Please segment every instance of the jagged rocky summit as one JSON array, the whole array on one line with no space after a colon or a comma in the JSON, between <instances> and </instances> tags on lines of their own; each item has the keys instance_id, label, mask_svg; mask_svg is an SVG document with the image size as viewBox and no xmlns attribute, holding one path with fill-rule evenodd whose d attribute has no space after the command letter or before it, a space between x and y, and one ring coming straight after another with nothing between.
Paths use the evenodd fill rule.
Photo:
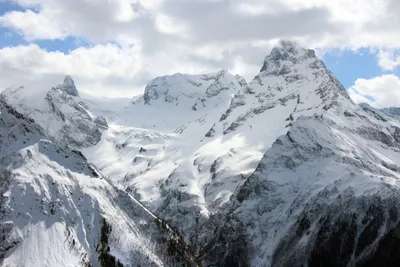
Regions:
<instances>
[{"instance_id":1,"label":"jagged rocky summit","mask_svg":"<svg viewBox=\"0 0 400 267\"><path fill-rule=\"evenodd\" d=\"M70 75L66 75L64 81L62 85L57 86L57 90L58 89L65 92L69 95L77 97L79 97L79 94L77 90L74 82Z\"/></svg>"},{"instance_id":2,"label":"jagged rocky summit","mask_svg":"<svg viewBox=\"0 0 400 267\"><path fill-rule=\"evenodd\" d=\"M39 92L39 98L32 101L29 99L30 89L25 87L9 88L1 93L0 98L8 104L14 107L20 112L28 115L36 121L41 126L45 129L47 134L63 144L79 148L92 146L100 141L102 132L108 128L107 122L104 117L93 115L80 97L79 94L71 77L67 75L64 80L64 82L48 91Z\"/></svg>"},{"instance_id":3,"label":"jagged rocky summit","mask_svg":"<svg viewBox=\"0 0 400 267\"><path fill-rule=\"evenodd\" d=\"M314 52L290 41L281 41L264 60L259 73L249 82L240 76L231 74L226 70L200 75L175 74L156 78L148 83L142 95L125 102L99 100L80 95L71 78L66 76L65 82L46 93L42 105L30 106L24 88L8 89L2 93L3 114L18 114L25 122L12 119L18 130L2 133L2 144L10 143L12 148L0 146L2 155L14 151L15 156L2 157L1 166L9 166L4 191L8 197L4 220L6 224L3 258L11 266L20 266L19 255L36 255L29 244L33 244L49 255L57 254L63 263L70 263L69 259L93 266L197 266L398 266L399 226L400 124L395 115L395 109L379 110L353 103L345 89ZM14 215L20 198L26 203L44 200L44 204L31 204L25 208L29 216ZM61 243L72 235L73 250L67 252ZM32 132L39 137L33 141L26 140ZM46 237L40 241L28 230ZM40 227L54 221L57 227ZM40 265L40 257L28 256ZM54 246L45 246L51 236ZM126 106L122 109L107 107L113 105Z\"/></svg>"}]
</instances>

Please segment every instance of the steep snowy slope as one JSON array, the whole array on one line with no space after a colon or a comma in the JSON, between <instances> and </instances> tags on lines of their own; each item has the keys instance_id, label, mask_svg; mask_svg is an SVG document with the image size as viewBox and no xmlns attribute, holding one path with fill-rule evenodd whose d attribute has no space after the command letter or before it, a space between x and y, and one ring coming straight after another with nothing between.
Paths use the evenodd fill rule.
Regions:
<instances>
[{"instance_id":1,"label":"steep snowy slope","mask_svg":"<svg viewBox=\"0 0 400 267\"><path fill-rule=\"evenodd\" d=\"M128 194L113 187L93 165L87 163L86 159L80 152L61 147L45 137L44 130L31 119L26 117L0 100L0 135L1 217L0 226L1 230L0 255L2 266L150 266L168 266L181 263L192 267L197 264L180 237L173 232L164 222L156 217Z\"/></svg>"},{"instance_id":2,"label":"steep snowy slope","mask_svg":"<svg viewBox=\"0 0 400 267\"><path fill-rule=\"evenodd\" d=\"M103 117L93 115L81 99L77 90L71 77L66 76L63 84L55 87L49 91L43 90L32 92L28 87L8 88L1 93L0 97L3 101L12 106L20 112L28 115L44 128L47 134L63 144L79 148L95 145L101 138L101 133L108 128L107 123Z\"/></svg>"}]
</instances>

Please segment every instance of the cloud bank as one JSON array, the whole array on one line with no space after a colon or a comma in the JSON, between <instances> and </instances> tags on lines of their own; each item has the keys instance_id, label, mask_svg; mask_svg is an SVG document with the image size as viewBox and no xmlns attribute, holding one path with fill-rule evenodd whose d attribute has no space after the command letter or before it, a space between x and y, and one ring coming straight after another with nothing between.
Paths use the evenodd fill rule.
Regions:
<instances>
[{"instance_id":1,"label":"cloud bank","mask_svg":"<svg viewBox=\"0 0 400 267\"><path fill-rule=\"evenodd\" d=\"M33 86L45 86L60 82L65 74L73 75L79 88L94 94L110 96L132 96L141 93L148 80L156 76L181 72L189 73L212 72L225 68L234 73L238 73L250 79L257 73L265 56L280 38L293 39L308 47L317 48L320 53L339 48L347 49L370 48L377 52L379 66L385 70L392 70L400 66L400 2L396 0L339 0L333 1L315 0L115 0L13 0L21 9L8 11L0 17L0 25L13 33L18 33L28 44L0 48L0 88L14 84L22 83ZM382 106L400 103L393 100L394 92L400 89L397 76L384 76L369 80L358 80L350 91L356 101L365 94L369 94L376 99L376 105ZM44 41L61 41L71 37L77 42L82 39L86 45L74 47L68 51L49 51L38 43ZM379 94L370 87L383 86Z\"/></svg>"}]
</instances>

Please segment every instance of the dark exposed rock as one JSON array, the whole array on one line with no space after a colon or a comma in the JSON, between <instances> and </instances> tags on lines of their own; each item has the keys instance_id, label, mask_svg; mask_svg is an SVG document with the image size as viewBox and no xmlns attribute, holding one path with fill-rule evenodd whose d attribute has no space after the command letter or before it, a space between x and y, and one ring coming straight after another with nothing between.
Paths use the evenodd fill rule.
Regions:
<instances>
[{"instance_id":1,"label":"dark exposed rock","mask_svg":"<svg viewBox=\"0 0 400 267\"><path fill-rule=\"evenodd\" d=\"M388 121L386 116L389 116L390 118L390 115L386 114L385 113L383 110L376 109L365 103L361 103L360 106L363 110L377 119L384 122Z\"/></svg>"},{"instance_id":2,"label":"dark exposed rock","mask_svg":"<svg viewBox=\"0 0 400 267\"><path fill-rule=\"evenodd\" d=\"M347 266L352 256L357 232L356 216L354 215L348 219L338 221L333 225L328 221L323 223L319 231L308 262L310 267L325 266L329 266L333 267L338 266Z\"/></svg>"},{"instance_id":3,"label":"dark exposed rock","mask_svg":"<svg viewBox=\"0 0 400 267\"><path fill-rule=\"evenodd\" d=\"M104 218L103 217L102 222L100 240L97 250L99 254L99 260L101 267L123 267L123 264L117 259L112 255L108 252L110 252L109 241L109 233L110 235L112 229L111 224L110 226Z\"/></svg>"},{"instance_id":4,"label":"dark exposed rock","mask_svg":"<svg viewBox=\"0 0 400 267\"><path fill-rule=\"evenodd\" d=\"M352 117L356 116L352 113L346 110L344 113L345 116L348 117Z\"/></svg>"},{"instance_id":5,"label":"dark exposed rock","mask_svg":"<svg viewBox=\"0 0 400 267\"><path fill-rule=\"evenodd\" d=\"M77 90L74 82L72 78L68 75L66 75L63 84L60 85L56 88L65 92L69 95L77 97L79 96L79 94Z\"/></svg>"},{"instance_id":6,"label":"dark exposed rock","mask_svg":"<svg viewBox=\"0 0 400 267\"><path fill-rule=\"evenodd\" d=\"M395 126L394 127L394 132L393 136L396 141L396 142L400 143L400 128Z\"/></svg>"},{"instance_id":7,"label":"dark exposed rock","mask_svg":"<svg viewBox=\"0 0 400 267\"><path fill-rule=\"evenodd\" d=\"M378 266L383 266L394 267L400 265L400 255L399 251L400 245L400 223L392 229L387 232L380 240L374 253L358 264L357 266L371 267Z\"/></svg>"},{"instance_id":8,"label":"dark exposed rock","mask_svg":"<svg viewBox=\"0 0 400 267\"><path fill-rule=\"evenodd\" d=\"M359 134L365 138L372 140L377 140L388 146L392 146L396 145L396 143L393 137L387 133L385 131L374 128L368 127L369 128L363 127L365 128L358 128L358 134Z\"/></svg>"},{"instance_id":9,"label":"dark exposed rock","mask_svg":"<svg viewBox=\"0 0 400 267\"><path fill-rule=\"evenodd\" d=\"M377 259L378 257L389 264L383 266L396 266L392 263L400 264L400 260L396 260L395 256L392 261L384 256L391 255L384 246L387 241L387 236L394 232L394 230L389 230L387 235L381 237L381 229L396 227L398 212L394 207L395 203L399 201L399 195L385 199L374 196L368 196L357 198L350 196L344 196L328 207L322 207L318 209L310 211L304 211L299 219L293 227L298 230L288 233L287 237L282 240L275 252L272 266L373 266L372 262L378 263ZM393 215L389 217L386 215L389 210ZM306 245L300 240L308 240ZM395 238L391 241L397 242ZM383 255L378 254L383 251Z\"/></svg>"},{"instance_id":10,"label":"dark exposed rock","mask_svg":"<svg viewBox=\"0 0 400 267\"><path fill-rule=\"evenodd\" d=\"M214 136L215 132L215 128L214 130L215 125L215 123L205 135L205 137L210 137Z\"/></svg>"},{"instance_id":11,"label":"dark exposed rock","mask_svg":"<svg viewBox=\"0 0 400 267\"><path fill-rule=\"evenodd\" d=\"M217 230L212 234L210 242L200 249L199 256L202 261L204 266L239 267L246 267L250 266L250 261L247 241L244 231L244 226L239 224L231 216L226 218L228 224L235 225L235 229L231 228L227 226Z\"/></svg>"},{"instance_id":12,"label":"dark exposed rock","mask_svg":"<svg viewBox=\"0 0 400 267\"><path fill-rule=\"evenodd\" d=\"M107 130L108 128L108 124L105 118L100 116L95 118L94 122L99 128L103 130Z\"/></svg>"},{"instance_id":13,"label":"dark exposed rock","mask_svg":"<svg viewBox=\"0 0 400 267\"><path fill-rule=\"evenodd\" d=\"M18 245L19 240L14 240L10 239L14 225L14 223L10 221L7 221L7 215L8 217L10 212L7 208L6 205L8 198L4 193L8 188L11 182L12 177L10 172L6 171L0 173L0 220L1 218L0 227L0 261L2 261L8 251Z\"/></svg>"}]
</instances>

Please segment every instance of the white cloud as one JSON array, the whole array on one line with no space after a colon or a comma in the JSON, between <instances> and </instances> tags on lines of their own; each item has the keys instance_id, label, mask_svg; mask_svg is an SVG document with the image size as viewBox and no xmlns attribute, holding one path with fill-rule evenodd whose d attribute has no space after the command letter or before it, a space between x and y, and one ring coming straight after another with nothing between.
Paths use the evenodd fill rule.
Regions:
<instances>
[{"instance_id":1,"label":"white cloud","mask_svg":"<svg viewBox=\"0 0 400 267\"><path fill-rule=\"evenodd\" d=\"M193 63L196 56L202 53L196 50L186 51L184 47L176 47L177 51L173 55L161 50L145 57L139 44L129 47L121 47L115 44L107 44L88 47L80 47L67 53L46 51L35 44L25 46L7 47L0 49L0 88L5 88L11 85L23 85L27 87L38 87L42 82L47 89L61 82L65 74L71 75L76 81L78 89L95 94L116 97L130 97L142 93L147 82L156 76L170 74L182 71L187 73L208 72L214 72L216 69L213 61L206 60ZM190 55L185 57L182 55Z\"/></svg>"},{"instance_id":2,"label":"white cloud","mask_svg":"<svg viewBox=\"0 0 400 267\"><path fill-rule=\"evenodd\" d=\"M28 9L24 11L14 11L10 13L6 13L1 19L4 24L22 32L27 39L49 39L58 38L53 34L56 30L61 33L59 39L67 35L84 37L95 42L101 42L112 41L121 34L128 34L133 28L131 22L140 16L139 10L135 12L132 1L128 0L70 0L66 1L62 0L15 0L15 2L27 8L33 8L35 12ZM39 23L38 22L42 23L36 27L32 26ZM49 32L46 37L44 32Z\"/></svg>"},{"instance_id":3,"label":"white cloud","mask_svg":"<svg viewBox=\"0 0 400 267\"><path fill-rule=\"evenodd\" d=\"M397 49L394 51L380 50L378 58L379 58L379 62L378 62L380 67L385 70L392 70L400 66L400 56L399 49Z\"/></svg>"},{"instance_id":4,"label":"white cloud","mask_svg":"<svg viewBox=\"0 0 400 267\"><path fill-rule=\"evenodd\" d=\"M352 88L351 88L347 90L349 91L348 92L353 101L358 104L361 103L367 103L371 105L374 105L373 101L362 95L359 92Z\"/></svg>"},{"instance_id":5,"label":"white cloud","mask_svg":"<svg viewBox=\"0 0 400 267\"><path fill-rule=\"evenodd\" d=\"M196 43L205 42L237 40L251 41L285 37L303 37L305 41L314 43L319 46L334 47L341 45L356 47L371 45L376 46L398 47L400 42L399 21L400 12L397 0L338 0L334 1L316 0L249 0L245 1L239 0L118 0L111 1L106 0L14 0L22 5L27 6L36 6L39 11L35 17L42 16L44 21L51 21L51 27L58 27L60 32L64 32L76 36L83 36L95 42L118 40L121 35L133 36L145 43L163 39L156 35L160 25L163 30L181 32L180 28L184 26L191 34ZM35 16L29 16L27 12L17 12L26 18L10 25L18 29L27 28ZM28 33L31 37L36 35L41 38L43 29L35 28ZM4 20L9 19L5 15Z\"/></svg>"},{"instance_id":6,"label":"white cloud","mask_svg":"<svg viewBox=\"0 0 400 267\"><path fill-rule=\"evenodd\" d=\"M10 83L23 82L27 80L39 80L45 77L58 77L66 73L72 74L77 80L78 87L93 88L93 84L97 85L96 93L111 95L136 94L142 91L146 81L155 76L177 72L185 72L194 73L216 71L224 67L233 72L239 72L247 78L252 78L261 67L263 59L278 38L292 38L309 47L317 47L321 51L339 47L355 49L362 47L368 47L384 51L390 51L400 47L400 0L338 0L334 1L316 0L115 0L13 0L18 4L35 10L15 11L0 16L0 24L18 31L29 41L40 39L60 39L70 36L80 38L96 44L92 47L75 49L68 54L62 53L47 52L34 45L24 47L4 48L0 50L0 72L9 74L0 78L0 86L4 87ZM390 54L380 52L380 64L382 68L389 69L399 66L399 59ZM119 45L105 45L108 41Z\"/></svg>"},{"instance_id":7,"label":"white cloud","mask_svg":"<svg viewBox=\"0 0 400 267\"><path fill-rule=\"evenodd\" d=\"M105 45L98 45L88 48L81 47L72 51L68 54L60 52L48 52L35 45L0 48L0 71L2 74L0 81L0 86L4 88L10 85L18 85L22 84L28 87L44 82L43 86L50 88L56 84L61 83L64 75L69 74L75 78L78 85L82 85L82 89L86 90L94 84L100 87L91 93L114 96L120 96L124 94L128 96L132 96L139 93L138 88L146 82L137 77L147 77L138 46L123 50L115 45L107 44Z\"/></svg>"},{"instance_id":8,"label":"white cloud","mask_svg":"<svg viewBox=\"0 0 400 267\"><path fill-rule=\"evenodd\" d=\"M7 27L13 28L22 33L26 40L43 39L60 39L65 37L66 33L64 32L45 16L36 13L30 10L25 11L27 12L21 12L15 11L7 13L4 16L0 17L0 25Z\"/></svg>"},{"instance_id":9,"label":"white cloud","mask_svg":"<svg viewBox=\"0 0 400 267\"><path fill-rule=\"evenodd\" d=\"M350 95L356 103L365 102L375 107L380 108L386 107L399 106L400 100L400 78L395 75L384 75L370 79L357 79L355 83L349 90ZM371 97L375 100L372 101L366 97Z\"/></svg>"},{"instance_id":10,"label":"white cloud","mask_svg":"<svg viewBox=\"0 0 400 267\"><path fill-rule=\"evenodd\" d=\"M187 31L187 29L183 22L176 19L167 15L160 13L155 16L155 25L157 30L161 33L169 35L179 35L184 36Z\"/></svg>"}]
</instances>

